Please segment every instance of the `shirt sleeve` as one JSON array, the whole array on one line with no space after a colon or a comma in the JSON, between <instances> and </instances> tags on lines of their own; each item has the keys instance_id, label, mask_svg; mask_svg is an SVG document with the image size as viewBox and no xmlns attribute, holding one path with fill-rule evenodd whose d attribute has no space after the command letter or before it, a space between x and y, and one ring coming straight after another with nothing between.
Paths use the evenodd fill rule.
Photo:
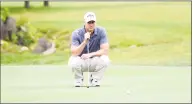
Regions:
<instances>
[{"instance_id":1,"label":"shirt sleeve","mask_svg":"<svg viewBox=\"0 0 193 104\"><path fill-rule=\"evenodd\" d=\"M105 29L103 29L101 33L100 45L106 43L108 43L107 34Z\"/></svg>"},{"instance_id":2,"label":"shirt sleeve","mask_svg":"<svg viewBox=\"0 0 193 104\"><path fill-rule=\"evenodd\" d=\"M78 32L73 32L72 35L71 40L72 38L71 43L71 45L76 46L80 45L78 38Z\"/></svg>"}]
</instances>

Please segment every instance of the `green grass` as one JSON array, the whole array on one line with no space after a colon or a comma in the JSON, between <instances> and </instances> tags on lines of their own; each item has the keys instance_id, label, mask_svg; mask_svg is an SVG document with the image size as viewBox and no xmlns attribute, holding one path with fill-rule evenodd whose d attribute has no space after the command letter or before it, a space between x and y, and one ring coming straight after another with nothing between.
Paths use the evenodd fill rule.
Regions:
<instances>
[{"instance_id":1,"label":"green grass","mask_svg":"<svg viewBox=\"0 0 193 104\"><path fill-rule=\"evenodd\" d=\"M45 56L37 54L32 54L30 52L26 52L19 54L7 53L3 53L1 56L1 62L4 62L0 64L2 65L6 65L6 63L9 63L9 65L18 65L22 64L31 65L37 64L41 65L46 64L63 64L67 63L67 61L69 57L69 55L65 52L57 52L57 54L53 54L49 56Z\"/></svg>"},{"instance_id":2,"label":"green grass","mask_svg":"<svg viewBox=\"0 0 193 104\"><path fill-rule=\"evenodd\" d=\"M122 103L191 103L191 81L190 77L191 67L178 67L142 66L118 66L114 65L109 67L101 83L101 88L88 88L84 87L78 88L73 87L73 78L70 69L66 66L41 65L39 66L34 65L22 66L6 66L2 65L1 68L1 102L6 103L36 103L34 102L43 103L60 103L75 102L79 103L90 102L94 103L97 102Z\"/></svg>"},{"instance_id":3,"label":"green grass","mask_svg":"<svg viewBox=\"0 0 193 104\"><path fill-rule=\"evenodd\" d=\"M53 34L49 34L49 36L64 36L69 35L75 29L83 26L83 16L85 12L92 11L96 13L97 17L97 24L106 28L111 49L110 48L109 56L112 64L106 72L100 88L73 88L73 77L70 70L66 65L70 55L69 51L67 37L63 40L59 39L57 42L61 43L57 49L56 53L48 56L38 55L27 52L19 53L7 52L1 52L1 102L5 103L40 102L46 103L55 102L63 103L68 102L104 102L143 103L191 103L191 81L190 77L191 69L190 67L191 63L191 2L51 2L50 7L46 8L42 6L42 2L32 2L32 9L23 9L24 2L2 2L2 7L8 7L12 16L18 20L22 16L28 17L31 24L42 31L46 31L51 29ZM64 50L60 47L66 47ZM134 45L138 46L132 48ZM126 94L128 90L130 93Z\"/></svg>"},{"instance_id":4,"label":"green grass","mask_svg":"<svg viewBox=\"0 0 193 104\"><path fill-rule=\"evenodd\" d=\"M179 66L184 65L190 65L191 59L189 51L191 50L188 44L190 44L190 42L185 42L177 43L179 42L174 42L172 43L166 43L151 45L144 46L135 48L119 49L113 49L111 53L110 51L110 56L112 56L114 57L111 57L112 63L121 64L125 64L136 65L137 62L137 65L175 65ZM126 58L124 57L127 56Z\"/></svg>"},{"instance_id":5,"label":"green grass","mask_svg":"<svg viewBox=\"0 0 193 104\"><path fill-rule=\"evenodd\" d=\"M111 48L110 51L110 57L113 63L139 65L191 65L190 56L191 58L191 7L190 2L51 2L50 7L46 8L42 6L42 2L32 2L32 8L24 10L23 6L23 2L13 3L3 2L1 7L6 7L10 8L11 15L18 20L22 16L28 17L32 25L38 28L44 29L48 28L52 28L61 31L68 31L69 35L75 29L83 26L83 15L88 11L92 11L96 13L97 17L97 24L106 28ZM53 55L44 57L42 56L38 56L38 60L35 64L42 64L41 60L42 61L49 59L49 64L51 64L67 62L67 59L58 59L57 55L58 56L65 57L69 56L69 53L62 54L62 50L60 50ZM5 60L9 61L1 60L2 64L26 64L31 61L26 58L31 54L25 55L14 55L14 53L9 53L15 57L16 61L10 60L9 56L5 54L4 58L9 57ZM140 46L135 48L128 48L133 45ZM25 60L20 60L17 56L24 57L20 59L27 59Z\"/></svg>"}]
</instances>

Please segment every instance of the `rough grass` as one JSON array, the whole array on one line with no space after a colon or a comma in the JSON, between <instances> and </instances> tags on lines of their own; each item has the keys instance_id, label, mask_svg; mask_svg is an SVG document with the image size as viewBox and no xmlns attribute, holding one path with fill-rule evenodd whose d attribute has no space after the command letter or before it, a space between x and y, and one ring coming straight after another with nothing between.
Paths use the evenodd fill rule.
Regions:
<instances>
[{"instance_id":1,"label":"rough grass","mask_svg":"<svg viewBox=\"0 0 193 104\"><path fill-rule=\"evenodd\" d=\"M50 7L46 8L41 5L43 4L38 2L32 3L32 9L23 9L23 2L16 3L14 6L13 3L2 2L2 7L6 7L10 8L12 16L18 20L21 16L27 16L33 25L38 28L45 29L51 28L57 30L58 32L63 31L67 31L70 33L75 29L83 26L83 16L85 12L90 11L94 11L97 16L97 24L106 28L111 48L110 53L110 57L113 63L119 63L141 65L190 65L191 63L190 59L191 55L191 7L190 2L101 2L51 2ZM61 63L67 62L67 59L62 58L63 57L69 56L69 52L62 54L63 49L53 55L44 57L40 55L36 64L41 64L48 57L50 63L48 64L60 63L57 56L61 54ZM2 61L3 64L11 64L19 62L19 64L26 64L27 59L22 61L17 56L12 53L9 53L18 61ZM9 56L5 54L4 59L9 60ZM23 59L27 58L29 54L27 55L21 55ZM65 39L64 40L63 44L68 44ZM130 48L130 46L138 46L135 48ZM62 40L58 41L62 43Z\"/></svg>"}]
</instances>

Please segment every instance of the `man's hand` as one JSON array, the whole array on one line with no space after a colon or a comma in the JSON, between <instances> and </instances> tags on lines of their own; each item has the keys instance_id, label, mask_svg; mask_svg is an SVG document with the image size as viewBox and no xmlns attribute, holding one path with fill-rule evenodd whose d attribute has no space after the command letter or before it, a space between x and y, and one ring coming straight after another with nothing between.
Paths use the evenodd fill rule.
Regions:
<instances>
[{"instance_id":1,"label":"man's hand","mask_svg":"<svg viewBox=\"0 0 193 104\"><path fill-rule=\"evenodd\" d=\"M93 56L90 54L82 54L81 58L84 59L84 60L89 58Z\"/></svg>"},{"instance_id":2,"label":"man's hand","mask_svg":"<svg viewBox=\"0 0 193 104\"><path fill-rule=\"evenodd\" d=\"M90 39L90 32L88 32L84 34L84 40L86 41Z\"/></svg>"}]
</instances>

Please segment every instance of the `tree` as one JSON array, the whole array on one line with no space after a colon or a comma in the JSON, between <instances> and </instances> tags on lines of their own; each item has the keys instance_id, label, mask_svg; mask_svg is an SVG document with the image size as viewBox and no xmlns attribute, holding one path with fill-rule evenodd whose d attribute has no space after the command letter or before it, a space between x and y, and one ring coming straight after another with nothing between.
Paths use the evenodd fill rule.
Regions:
<instances>
[{"instance_id":1,"label":"tree","mask_svg":"<svg viewBox=\"0 0 193 104\"><path fill-rule=\"evenodd\" d=\"M49 1L44 1L44 6L47 7L49 6Z\"/></svg>"},{"instance_id":2,"label":"tree","mask_svg":"<svg viewBox=\"0 0 193 104\"><path fill-rule=\"evenodd\" d=\"M25 1L24 4L25 9L26 8L30 8L30 1ZM44 2L44 6L47 7L49 6L49 1L47 0L45 1Z\"/></svg>"},{"instance_id":3,"label":"tree","mask_svg":"<svg viewBox=\"0 0 193 104\"><path fill-rule=\"evenodd\" d=\"M30 8L30 2L29 1L25 1L24 5L26 9L27 8Z\"/></svg>"}]
</instances>

